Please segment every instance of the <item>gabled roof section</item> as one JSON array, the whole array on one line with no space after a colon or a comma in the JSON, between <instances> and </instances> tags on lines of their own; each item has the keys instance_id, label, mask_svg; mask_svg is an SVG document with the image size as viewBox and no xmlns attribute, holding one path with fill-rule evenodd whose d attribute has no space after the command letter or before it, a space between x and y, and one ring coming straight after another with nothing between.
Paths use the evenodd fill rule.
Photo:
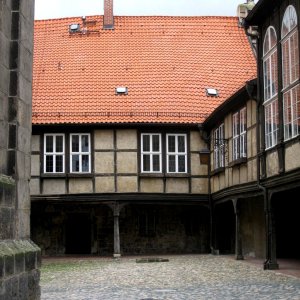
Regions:
<instances>
[{"instance_id":1,"label":"gabled roof section","mask_svg":"<svg viewBox=\"0 0 300 300\"><path fill-rule=\"evenodd\" d=\"M70 18L35 21L34 50L33 95L33 124L118 123L179 123L190 124L202 123L209 114L248 81L256 76L256 65L251 48L243 29L237 27L237 18L231 17L115 17L114 30L102 30L102 16L90 16L85 19L85 25L91 24L89 28L84 27L81 18ZM76 33L69 33L69 24L79 24L83 31ZM218 97L207 96L206 88L218 89ZM116 93L117 87L127 87L127 93L121 94Z\"/></svg>"}]
</instances>

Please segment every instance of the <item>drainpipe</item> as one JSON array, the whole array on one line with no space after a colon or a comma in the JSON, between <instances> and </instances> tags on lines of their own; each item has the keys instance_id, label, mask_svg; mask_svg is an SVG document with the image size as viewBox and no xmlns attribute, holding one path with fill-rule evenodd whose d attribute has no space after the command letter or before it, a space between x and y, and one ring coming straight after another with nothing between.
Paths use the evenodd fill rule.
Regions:
<instances>
[{"instance_id":1,"label":"drainpipe","mask_svg":"<svg viewBox=\"0 0 300 300\"><path fill-rule=\"evenodd\" d=\"M256 114L257 124L256 128L257 144L257 185L259 189L263 192L264 203L264 207L266 230L266 259L264 263L264 269L278 269L278 266L276 258L276 241L274 223L274 217L272 213L271 207L268 194L268 191L266 187L262 185L260 177L261 169L259 154L264 151L261 147L260 124L261 122L259 110L260 100L261 102L260 91L259 68L259 57L258 53L259 45L259 34L256 30L255 33L248 32L248 28L249 27L245 26L245 32L249 39L255 39L256 49L256 53L257 73L258 77L257 82L257 93L256 97L257 105ZM254 48L252 42L251 44L254 51Z\"/></svg>"},{"instance_id":2,"label":"drainpipe","mask_svg":"<svg viewBox=\"0 0 300 300\"><path fill-rule=\"evenodd\" d=\"M208 194L208 198L210 214L210 246L211 254L217 255L219 251L215 249L215 231L214 216L213 202L211 194L211 163L210 146L209 137L204 137L203 132L203 128L202 124L198 124L198 127L201 140L202 139L207 143L208 147Z\"/></svg>"}]
</instances>

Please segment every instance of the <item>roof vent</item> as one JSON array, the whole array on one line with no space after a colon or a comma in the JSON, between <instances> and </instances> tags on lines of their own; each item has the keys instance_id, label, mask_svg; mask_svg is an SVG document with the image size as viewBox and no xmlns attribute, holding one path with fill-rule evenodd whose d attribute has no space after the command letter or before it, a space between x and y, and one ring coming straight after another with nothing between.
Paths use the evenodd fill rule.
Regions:
<instances>
[{"instance_id":1,"label":"roof vent","mask_svg":"<svg viewBox=\"0 0 300 300\"><path fill-rule=\"evenodd\" d=\"M218 90L214 88L206 88L206 95L209 96L216 97L220 94L218 94Z\"/></svg>"},{"instance_id":2,"label":"roof vent","mask_svg":"<svg viewBox=\"0 0 300 300\"><path fill-rule=\"evenodd\" d=\"M70 24L69 27L69 32L72 33L79 32L80 30L80 24Z\"/></svg>"},{"instance_id":3,"label":"roof vent","mask_svg":"<svg viewBox=\"0 0 300 300\"><path fill-rule=\"evenodd\" d=\"M115 92L116 95L127 95L128 93L128 88L126 87L116 87Z\"/></svg>"}]
</instances>

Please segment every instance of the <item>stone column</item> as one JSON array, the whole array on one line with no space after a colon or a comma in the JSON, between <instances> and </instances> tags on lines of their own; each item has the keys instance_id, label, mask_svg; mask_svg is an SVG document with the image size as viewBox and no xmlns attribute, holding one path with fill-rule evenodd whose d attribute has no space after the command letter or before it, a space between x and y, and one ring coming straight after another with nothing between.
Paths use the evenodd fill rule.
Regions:
<instances>
[{"instance_id":1,"label":"stone column","mask_svg":"<svg viewBox=\"0 0 300 300\"><path fill-rule=\"evenodd\" d=\"M209 207L211 207L210 212L210 244L211 254L216 255L220 254L219 253L219 250L217 249L216 232L216 224L215 211L215 207L213 204Z\"/></svg>"},{"instance_id":2,"label":"stone column","mask_svg":"<svg viewBox=\"0 0 300 300\"><path fill-rule=\"evenodd\" d=\"M233 201L235 216L236 225L235 232L235 252L236 260L242 260L244 259L242 247L242 236L240 226L240 208L238 204L238 199L234 199Z\"/></svg>"},{"instance_id":3,"label":"stone column","mask_svg":"<svg viewBox=\"0 0 300 300\"><path fill-rule=\"evenodd\" d=\"M120 242L119 223L119 218L120 212L124 205L125 204L121 205L120 204L116 202L114 203L109 205L113 212L114 222L114 251L113 256L114 258L118 258L121 257Z\"/></svg>"},{"instance_id":4,"label":"stone column","mask_svg":"<svg viewBox=\"0 0 300 300\"><path fill-rule=\"evenodd\" d=\"M114 207L113 211L114 217L114 255L113 253L114 258L118 258L121 256L120 249L120 242L119 225L119 219L120 209L118 204L115 204Z\"/></svg>"}]
</instances>

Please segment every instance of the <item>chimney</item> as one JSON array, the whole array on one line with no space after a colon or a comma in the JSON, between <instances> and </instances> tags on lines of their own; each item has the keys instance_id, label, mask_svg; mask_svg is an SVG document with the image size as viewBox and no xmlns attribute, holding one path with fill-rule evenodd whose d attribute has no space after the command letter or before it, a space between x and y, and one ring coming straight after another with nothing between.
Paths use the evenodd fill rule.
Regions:
<instances>
[{"instance_id":1,"label":"chimney","mask_svg":"<svg viewBox=\"0 0 300 300\"><path fill-rule=\"evenodd\" d=\"M104 12L103 25L103 29L113 29L114 27L113 7L113 0L104 0Z\"/></svg>"}]
</instances>

